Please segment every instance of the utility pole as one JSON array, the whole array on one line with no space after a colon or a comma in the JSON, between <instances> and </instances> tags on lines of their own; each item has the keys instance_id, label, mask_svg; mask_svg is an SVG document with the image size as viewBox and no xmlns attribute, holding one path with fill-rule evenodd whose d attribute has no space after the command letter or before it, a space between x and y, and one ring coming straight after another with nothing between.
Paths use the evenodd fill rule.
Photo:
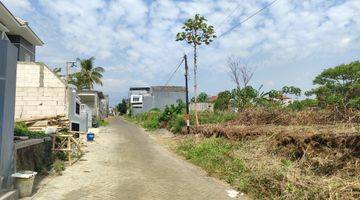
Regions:
<instances>
[{"instance_id":1,"label":"utility pole","mask_svg":"<svg viewBox=\"0 0 360 200\"><path fill-rule=\"evenodd\" d=\"M187 57L185 53L184 57L185 65L185 79L186 95L186 119L187 131L188 135L190 132L190 128L189 111L189 102L188 85L188 70Z\"/></svg>"}]
</instances>

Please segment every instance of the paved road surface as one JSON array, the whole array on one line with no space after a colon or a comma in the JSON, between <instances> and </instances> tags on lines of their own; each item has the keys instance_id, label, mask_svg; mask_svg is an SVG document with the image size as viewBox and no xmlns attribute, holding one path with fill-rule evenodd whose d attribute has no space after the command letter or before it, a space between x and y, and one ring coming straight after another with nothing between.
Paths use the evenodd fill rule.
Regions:
<instances>
[{"instance_id":1,"label":"paved road surface","mask_svg":"<svg viewBox=\"0 0 360 200\"><path fill-rule=\"evenodd\" d=\"M64 199L68 200L91 199L150 200L155 199L178 200L182 199L187 200L194 199L203 200L220 200L229 198L226 193L228 186L219 181L206 176L206 174L197 168L169 152L157 144L141 129L134 125L119 119L113 119L108 126L100 129L100 133L96 136L96 141L87 147L88 152L83 159L67 169L63 174L50 180L49 177L42 182L43 186L31 199L48 200Z\"/></svg>"}]
</instances>

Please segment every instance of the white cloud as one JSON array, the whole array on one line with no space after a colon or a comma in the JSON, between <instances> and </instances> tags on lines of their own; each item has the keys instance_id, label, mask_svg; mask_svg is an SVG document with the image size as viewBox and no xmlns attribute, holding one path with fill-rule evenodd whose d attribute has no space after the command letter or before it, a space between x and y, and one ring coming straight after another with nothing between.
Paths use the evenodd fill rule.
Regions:
<instances>
[{"instance_id":1,"label":"white cloud","mask_svg":"<svg viewBox=\"0 0 360 200\"><path fill-rule=\"evenodd\" d=\"M10 11L11 12L16 15L21 15L27 12L33 11L30 3L29 0L3 0L0 2L4 3L4 4Z\"/></svg>"},{"instance_id":2,"label":"white cloud","mask_svg":"<svg viewBox=\"0 0 360 200\"><path fill-rule=\"evenodd\" d=\"M204 15L215 28L219 35L270 1L264 0L236 2L231 0L223 1L206 0L188 1L174 1L166 0L145 2L141 0L94 0L90 1L76 0L38 0L40 5L37 11L43 17L33 18L40 21L35 24L48 24L56 27L51 27L44 35L44 42L50 41L48 45L39 51L45 61L52 62L66 58L96 56L99 65L104 66L107 71L105 75L104 88L110 92L109 88L126 93L128 86L145 83L152 84L164 82L168 75L178 63L184 52L189 52L189 63L192 67L191 57L192 49L185 45L175 41L175 34L181 30L182 22L197 13ZM316 55L323 56L322 61L327 60L325 55L349 55L355 51L360 51L360 0L351 0L340 2L335 1L283 0L277 2L268 9L248 21L209 46L199 48L199 65L204 73L214 73L219 74L215 79L228 79L226 64L227 55L237 55L259 69L257 73L267 70L268 76L275 76L271 80L283 79L270 70L280 65L286 65L294 71L299 70L294 67L293 63L299 63L311 56ZM25 11L32 8L28 0L11 1L6 0L7 4L21 8ZM201 86L206 90L211 86ZM47 30L43 26L39 30ZM263 81L270 85L270 81Z\"/></svg>"}]
</instances>

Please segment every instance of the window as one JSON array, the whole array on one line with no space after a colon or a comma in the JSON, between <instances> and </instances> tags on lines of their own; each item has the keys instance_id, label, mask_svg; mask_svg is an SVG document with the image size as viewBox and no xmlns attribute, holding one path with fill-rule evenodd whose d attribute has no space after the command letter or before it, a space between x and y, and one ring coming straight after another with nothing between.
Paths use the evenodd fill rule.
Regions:
<instances>
[{"instance_id":1,"label":"window","mask_svg":"<svg viewBox=\"0 0 360 200\"><path fill-rule=\"evenodd\" d=\"M80 131L80 127L78 123L71 123L71 131Z\"/></svg>"},{"instance_id":2,"label":"window","mask_svg":"<svg viewBox=\"0 0 360 200\"><path fill-rule=\"evenodd\" d=\"M140 100L140 98L138 97L134 97L133 100L135 102L139 102Z\"/></svg>"},{"instance_id":3,"label":"window","mask_svg":"<svg viewBox=\"0 0 360 200\"><path fill-rule=\"evenodd\" d=\"M77 101L76 103L75 112L77 115L80 115L80 105Z\"/></svg>"}]
</instances>

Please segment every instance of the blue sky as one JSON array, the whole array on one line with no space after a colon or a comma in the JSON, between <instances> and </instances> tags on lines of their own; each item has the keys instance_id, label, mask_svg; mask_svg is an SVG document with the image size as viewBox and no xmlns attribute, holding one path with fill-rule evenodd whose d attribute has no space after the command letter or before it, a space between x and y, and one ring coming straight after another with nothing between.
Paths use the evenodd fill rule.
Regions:
<instances>
[{"instance_id":1,"label":"blue sky","mask_svg":"<svg viewBox=\"0 0 360 200\"><path fill-rule=\"evenodd\" d=\"M222 0L173 1L161 0L155 1L123 0L1 0L15 16L18 16L29 22L30 26L44 41L46 45L37 49L37 61L45 62L51 67L63 67L66 60L73 60L78 57L83 58L96 56L95 66L105 67L104 86L99 88L110 95L111 105L119 102L122 97L126 96L129 86L164 85L184 53L189 54L189 64L192 69L191 49L185 45L175 41L175 34L181 30L182 22L197 13L205 16L210 24L214 25L218 36L233 25L271 1L265 0L244 1L240 0ZM257 87L264 84L264 90L272 88L280 88L285 85L294 85L306 90L312 87L312 79L325 68L360 59L360 0L339 1L333 0L279 0L273 6L245 23L224 37L205 47L199 49L199 89L215 96L220 91L233 88L226 63L227 57L233 55L240 57L243 62L257 70L251 84ZM183 74L180 70L171 81L170 85L183 85Z\"/></svg>"}]
</instances>

